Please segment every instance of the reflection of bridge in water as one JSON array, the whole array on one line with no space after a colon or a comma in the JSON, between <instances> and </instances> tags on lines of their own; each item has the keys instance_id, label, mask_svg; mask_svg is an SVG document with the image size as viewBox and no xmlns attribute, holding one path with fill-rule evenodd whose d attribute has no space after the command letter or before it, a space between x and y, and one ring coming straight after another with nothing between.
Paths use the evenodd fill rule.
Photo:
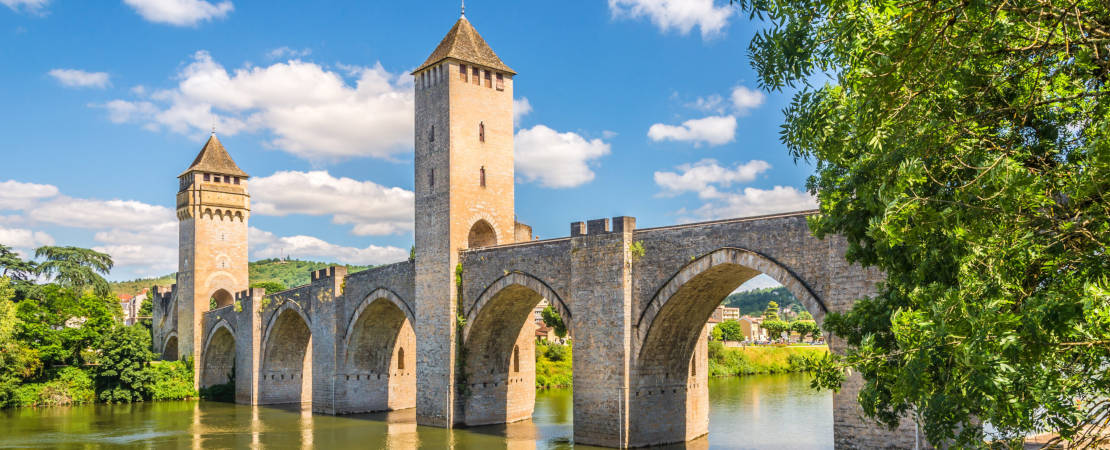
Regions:
<instances>
[{"instance_id":1,"label":"reflection of bridge in water","mask_svg":"<svg viewBox=\"0 0 1110 450\"><path fill-rule=\"evenodd\" d=\"M802 302L820 324L827 312L847 310L855 299L872 293L882 274L847 263L843 238L816 239L805 223L810 211L637 230L634 217L619 217L572 223L569 237L536 241L529 227L515 221L514 204L512 93L514 75L463 17L415 73L416 109L415 169L416 173L415 259L351 274L339 266L313 272L310 284L274 294L246 288L247 177L213 136L181 178L177 215L181 221L181 268L174 289L155 289L155 342L167 357L194 356L199 386L226 383L233 374L237 401L246 404L310 404L313 411L335 414L414 408L417 423L436 426L504 424L531 418L535 400L533 307L545 297L563 317L573 337L573 415L575 443L621 447L687 441L706 434L709 422L705 323L722 299L744 282L763 272L778 281ZM838 447L912 446L912 428L888 432L860 419L855 398L861 381L853 377L835 398L835 436ZM218 306L208 311L209 298Z\"/></svg>"}]
</instances>

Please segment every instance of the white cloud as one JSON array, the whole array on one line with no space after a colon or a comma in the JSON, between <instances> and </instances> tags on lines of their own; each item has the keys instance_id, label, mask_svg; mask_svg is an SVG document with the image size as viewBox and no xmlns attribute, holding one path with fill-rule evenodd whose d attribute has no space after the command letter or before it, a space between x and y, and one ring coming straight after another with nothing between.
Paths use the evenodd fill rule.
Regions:
<instances>
[{"instance_id":1,"label":"white cloud","mask_svg":"<svg viewBox=\"0 0 1110 450\"><path fill-rule=\"evenodd\" d=\"M45 245L52 245L56 242L50 235L44 232L25 229L0 227L0 244L15 248L30 249Z\"/></svg>"},{"instance_id":2,"label":"white cloud","mask_svg":"<svg viewBox=\"0 0 1110 450\"><path fill-rule=\"evenodd\" d=\"M730 97L732 102L733 107L738 113L743 114L762 105L765 99L765 95L760 91L741 86L734 87Z\"/></svg>"},{"instance_id":3,"label":"white cloud","mask_svg":"<svg viewBox=\"0 0 1110 450\"><path fill-rule=\"evenodd\" d=\"M734 183L742 183L752 181L759 175L772 167L769 163L759 160L753 160L742 164L738 163L734 168L721 167L715 159L704 159L693 164L684 164L677 167L679 172L666 172L658 171L654 173L654 181L665 190L661 194L667 196L672 196L687 192L697 192L700 198L707 199L718 198L724 195L718 191L718 187L728 187Z\"/></svg>"},{"instance_id":4,"label":"white cloud","mask_svg":"<svg viewBox=\"0 0 1110 450\"><path fill-rule=\"evenodd\" d=\"M675 28L681 35L686 35L695 27L699 27L703 40L718 36L727 25L730 17L734 13L729 5L716 6L714 0L609 0L609 9L615 19L648 17L663 33Z\"/></svg>"},{"instance_id":5,"label":"white cloud","mask_svg":"<svg viewBox=\"0 0 1110 450\"><path fill-rule=\"evenodd\" d=\"M724 218L742 217L778 213L808 210L817 208L816 199L808 193L801 191L789 186L775 186L769 190L754 188L745 188L739 192L721 193L715 200L705 204L693 211L692 215L702 220L712 220Z\"/></svg>"},{"instance_id":6,"label":"white cloud","mask_svg":"<svg viewBox=\"0 0 1110 450\"><path fill-rule=\"evenodd\" d=\"M152 130L167 129L174 132L196 136L205 135L215 121L220 134L233 135L244 132L268 131L272 136L267 145L310 160L339 160L350 157L365 156L387 158L410 149L413 132L414 98L408 76L388 73L380 66L347 68L357 78L355 86L350 86L340 74L315 64L298 61L281 62L265 67L247 67L229 72L205 51L198 51L177 77L179 81L177 88L152 92L150 102L111 101L104 105L115 122L137 122Z\"/></svg>"},{"instance_id":7,"label":"white cloud","mask_svg":"<svg viewBox=\"0 0 1110 450\"><path fill-rule=\"evenodd\" d=\"M49 2L49 0L0 0L0 3L17 12L24 12L41 15L45 13L45 8Z\"/></svg>"},{"instance_id":8,"label":"white cloud","mask_svg":"<svg viewBox=\"0 0 1110 450\"><path fill-rule=\"evenodd\" d=\"M110 255L115 267L126 268L136 277L160 276L177 270L177 250L176 246L171 247L154 245L130 244L117 245L93 246L93 250Z\"/></svg>"},{"instance_id":9,"label":"white cloud","mask_svg":"<svg viewBox=\"0 0 1110 450\"><path fill-rule=\"evenodd\" d=\"M90 87L103 89L110 85L109 74L102 72L89 72L77 69L53 69L47 73L65 87Z\"/></svg>"},{"instance_id":10,"label":"white cloud","mask_svg":"<svg viewBox=\"0 0 1110 450\"><path fill-rule=\"evenodd\" d=\"M402 261L408 258L409 250L391 246L379 246L371 245L365 248L349 247L330 243L315 237L302 235L279 237L271 233L251 227L249 231L249 238L252 258L270 258L288 255L297 258L313 259L329 261L345 264L370 265L384 264Z\"/></svg>"},{"instance_id":11,"label":"white cloud","mask_svg":"<svg viewBox=\"0 0 1110 450\"><path fill-rule=\"evenodd\" d=\"M664 124L660 123L654 124L649 128L648 137L654 141L662 141L666 140L694 142L696 147L704 143L713 146L725 144L734 140L737 123L735 116L711 116L700 119L691 119L678 126Z\"/></svg>"},{"instance_id":12,"label":"white cloud","mask_svg":"<svg viewBox=\"0 0 1110 450\"><path fill-rule=\"evenodd\" d=\"M267 177L251 179L251 186L254 214L284 216L290 214L331 215L333 223L353 225L352 232L357 235L383 235L412 230L414 213L414 192L396 187L388 188L369 181L360 181L345 177L337 178L324 171L299 172L295 171L282 171Z\"/></svg>"},{"instance_id":13,"label":"white cloud","mask_svg":"<svg viewBox=\"0 0 1110 450\"><path fill-rule=\"evenodd\" d=\"M31 183L24 183L12 180L0 182L0 210L9 209L16 210L29 208L37 202L41 200L55 196L59 193L58 188L52 185L37 184Z\"/></svg>"},{"instance_id":14,"label":"white cloud","mask_svg":"<svg viewBox=\"0 0 1110 450\"><path fill-rule=\"evenodd\" d=\"M305 57L311 54L311 49L304 49L298 50L285 46L276 48L267 53L267 57L271 59L284 59L288 58L292 59Z\"/></svg>"},{"instance_id":15,"label":"white cloud","mask_svg":"<svg viewBox=\"0 0 1110 450\"><path fill-rule=\"evenodd\" d=\"M528 114L532 111L532 107L529 101L526 97L513 100L513 112L514 124L518 126L522 117Z\"/></svg>"},{"instance_id":16,"label":"white cloud","mask_svg":"<svg viewBox=\"0 0 1110 450\"><path fill-rule=\"evenodd\" d=\"M518 131L515 138L515 170L519 180L538 181L543 186L553 188L569 188L591 182L596 174L589 168L591 161L610 153L610 145L599 139L588 140L573 132L560 133L543 125L537 125L532 128Z\"/></svg>"},{"instance_id":17,"label":"white cloud","mask_svg":"<svg viewBox=\"0 0 1110 450\"><path fill-rule=\"evenodd\" d=\"M225 18L234 8L230 1L224 1L214 4L208 1L200 0L123 0L126 4L130 6L147 21L178 26L193 26L203 21Z\"/></svg>"},{"instance_id":18,"label":"white cloud","mask_svg":"<svg viewBox=\"0 0 1110 450\"><path fill-rule=\"evenodd\" d=\"M151 205L136 201L126 200L103 200L72 198L60 196L29 211L29 217L36 221L74 228L99 229L116 228L135 230L141 230L176 221L176 216L172 210L163 206Z\"/></svg>"}]
</instances>

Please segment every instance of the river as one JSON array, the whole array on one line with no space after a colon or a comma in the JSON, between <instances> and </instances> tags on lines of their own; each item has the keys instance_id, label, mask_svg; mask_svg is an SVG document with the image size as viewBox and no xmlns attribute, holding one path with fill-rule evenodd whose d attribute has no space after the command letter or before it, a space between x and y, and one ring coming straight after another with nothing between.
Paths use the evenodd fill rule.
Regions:
<instances>
[{"instance_id":1,"label":"river","mask_svg":"<svg viewBox=\"0 0 1110 450\"><path fill-rule=\"evenodd\" d=\"M253 407L214 402L154 402L126 405L100 405L28 409L0 410L0 447L45 448L317 448L334 449L345 448L398 449L422 448L487 449L571 449L572 423L571 390L559 389L538 392L534 420L507 425L448 430L416 426L414 409L390 413L342 416L314 415L305 411L268 407ZM686 446L690 448L757 448L822 449L833 448L832 394L809 390L809 376L802 374L780 374L710 380L710 434Z\"/></svg>"}]
</instances>

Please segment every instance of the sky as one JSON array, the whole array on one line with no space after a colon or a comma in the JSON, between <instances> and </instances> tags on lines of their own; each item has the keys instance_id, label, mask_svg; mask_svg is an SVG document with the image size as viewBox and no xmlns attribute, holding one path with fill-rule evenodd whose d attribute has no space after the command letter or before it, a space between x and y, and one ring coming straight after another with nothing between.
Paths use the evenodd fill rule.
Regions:
<instances>
[{"instance_id":1,"label":"sky","mask_svg":"<svg viewBox=\"0 0 1110 450\"><path fill-rule=\"evenodd\" d=\"M177 222L173 211L178 175L189 165L214 127L222 143L251 178L250 259L280 256L355 264L383 264L405 259L413 242L413 89L411 71L424 61L459 17L457 0L409 2L242 0L0 0L0 129L6 140L0 159L0 242L28 256L40 245L75 245L110 253L116 264L108 279L126 280L176 271ZM816 202L803 188L814 167L791 157L777 136L792 92L763 92L747 55L748 42L762 26L721 0L613 0L558 2L517 2L470 0L465 15L507 65L519 73L514 79L516 215L542 239L567 236L570 222L623 215L636 217L639 228L815 208ZM759 278L746 287L774 284Z\"/></svg>"}]
</instances>

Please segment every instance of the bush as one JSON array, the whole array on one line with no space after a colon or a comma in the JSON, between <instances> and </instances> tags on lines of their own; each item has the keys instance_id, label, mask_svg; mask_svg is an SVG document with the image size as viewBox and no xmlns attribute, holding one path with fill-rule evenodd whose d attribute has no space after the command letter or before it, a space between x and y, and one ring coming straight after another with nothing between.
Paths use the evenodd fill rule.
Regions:
<instances>
[{"instance_id":1,"label":"bush","mask_svg":"<svg viewBox=\"0 0 1110 450\"><path fill-rule=\"evenodd\" d=\"M151 398L155 400L178 400L198 397L198 393L193 386L193 367L186 361L153 362L147 368L153 383Z\"/></svg>"},{"instance_id":2,"label":"bush","mask_svg":"<svg viewBox=\"0 0 1110 450\"><path fill-rule=\"evenodd\" d=\"M541 389L561 387L570 387L573 381L572 362L572 346L536 341L536 387Z\"/></svg>"},{"instance_id":3,"label":"bush","mask_svg":"<svg viewBox=\"0 0 1110 450\"><path fill-rule=\"evenodd\" d=\"M31 383L26 383L16 388L9 406L62 406L66 405L90 403L96 400L96 394L94 388L94 382L87 372L76 367L65 367L46 376L49 381Z\"/></svg>"},{"instance_id":4,"label":"bush","mask_svg":"<svg viewBox=\"0 0 1110 450\"><path fill-rule=\"evenodd\" d=\"M203 388L200 389L199 394L201 399L224 402L234 402L235 398L235 386L234 379L226 383L215 385Z\"/></svg>"},{"instance_id":5,"label":"bush","mask_svg":"<svg viewBox=\"0 0 1110 450\"><path fill-rule=\"evenodd\" d=\"M761 347L725 348L718 343L710 341L709 346L709 375L715 377L775 373L800 372L808 369L812 363L827 353L827 347Z\"/></svg>"},{"instance_id":6,"label":"bush","mask_svg":"<svg viewBox=\"0 0 1110 450\"><path fill-rule=\"evenodd\" d=\"M94 369L100 392L100 399L108 403L141 401L145 398L149 398L153 387L152 373L148 367L148 362L155 356L150 349L150 337L146 329L141 327L117 326L104 335L100 348L103 349L99 365Z\"/></svg>"}]
</instances>

